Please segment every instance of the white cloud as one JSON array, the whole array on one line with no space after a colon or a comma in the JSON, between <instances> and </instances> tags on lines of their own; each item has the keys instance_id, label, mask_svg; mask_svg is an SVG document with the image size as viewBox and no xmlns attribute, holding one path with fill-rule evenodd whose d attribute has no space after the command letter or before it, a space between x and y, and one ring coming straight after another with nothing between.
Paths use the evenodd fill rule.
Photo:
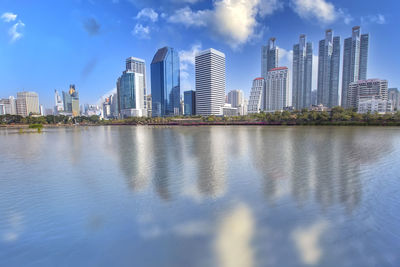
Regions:
<instances>
[{"instance_id":1,"label":"white cloud","mask_svg":"<svg viewBox=\"0 0 400 267\"><path fill-rule=\"evenodd\" d=\"M337 19L338 15L334 5L326 0L292 0L291 5L294 11L301 17L307 19L317 19L321 23L328 24L333 22Z\"/></svg>"},{"instance_id":2,"label":"white cloud","mask_svg":"<svg viewBox=\"0 0 400 267\"><path fill-rule=\"evenodd\" d=\"M326 230L329 224L325 221L319 221L307 228L297 228L292 234L292 238L295 244L301 259L304 264L311 265L316 265L320 261L322 254L322 249L319 243L322 235Z\"/></svg>"},{"instance_id":3,"label":"white cloud","mask_svg":"<svg viewBox=\"0 0 400 267\"><path fill-rule=\"evenodd\" d=\"M213 34L227 43L233 48L236 48L252 39L256 36L256 30L260 25L256 18L272 14L273 12L282 7L281 0L218 0L214 2L212 9L198 10L192 10L189 6L178 10L167 19L171 23L180 23L187 27L195 26L198 27L208 27Z\"/></svg>"},{"instance_id":4,"label":"white cloud","mask_svg":"<svg viewBox=\"0 0 400 267\"><path fill-rule=\"evenodd\" d=\"M214 244L218 262L217 266L228 267L245 266L250 267L255 265L254 257L251 243L254 235L254 230L255 226L254 217L250 208L244 204L240 204L222 218L217 230L216 239Z\"/></svg>"},{"instance_id":5,"label":"white cloud","mask_svg":"<svg viewBox=\"0 0 400 267\"><path fill-rule=\"evenodd\" d=\"M142 24L138 23L135 26L135 27L132 32L132 34L136 36L141 39L149 39L150 37L150 27L148 26L143 26Z\"/></svg>"},{"instance_id":6,"label":"white cloud","mask_svg":"<svg viewBox=\"0 0 400 267\"><path fill-rule=\"evenodd\" d=\"M107 92L100 97L97 102L97 105L101 105L105 100L107 98L116 93L117 93L117 88L113 88L113 89Z\"/></svg>"},{"instance_id":7,"label":"white cloud","mask_svg":"<svg viewBox=\"0 0 400 267\"><path fill-rule=\"evenodd\" d=\"M192 79L194 76L194 69L195 57L196 53L200 52L201 50L202 45L198 43L197 44L193 44L190 50L183 50L179 52L180 64L181 73L180 71L181 84L181 87L184 91L189 90L193 90L193 85L194 83Z\"/></svg>"},{"instance_id":8,"label":"white cloud","mask_svg":"<svg viewBox=\"0 0 400 267\"><path fill-rule=\"evenodd\" d=\"M361 23L364 24L379 24L381 25L386 24L386 19L384 15L380 14L375 14L377 15L371 15L363 17L361 17Z\"/></svg>"},{"instance_id":9,"label":"white cloud","mask_svg":"<svg viewBox=\"0 0 400 267\"><path fill-rule=\"evenodd\" d=\"M3 13L1 17L1 18L4 22L8 22L15 21L17 17L17 14L14 14L10 12L5 12L7 13Z\"/></svg>"},{"instance_id":10,"label":"white cloud","mask_svg":"<svg viewBox=\"0 0 400 267\"><path fill-rule=\"evenodd\" d=\"M148 19L152 21L152 22L156 22L158 19L158 13L156 12L151 8L144 8L137 14L136 19Z\"/></svg>"},{"instance_id":11,"label":"white cloud","mask_svg":"<svg viewBox=\"0 0 400 267\"><path fill-rule=\"evenodd\" d=\"M12 39L9 41L14 42L21 38L24 35L18 31L26 25L21 21L19 21L16 23L9 29L8 33Z\"/></svg>"}]
</instances>

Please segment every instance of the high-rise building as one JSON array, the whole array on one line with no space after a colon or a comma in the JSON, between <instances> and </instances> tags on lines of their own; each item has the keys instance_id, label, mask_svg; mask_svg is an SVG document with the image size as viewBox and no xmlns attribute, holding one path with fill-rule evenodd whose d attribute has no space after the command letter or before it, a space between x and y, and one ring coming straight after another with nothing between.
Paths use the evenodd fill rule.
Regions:
<instances>
[{"instance_id":1,"label":"high-rise building","mask_svg":"<svg viewBox=\"0 0 400 267\"><path fill-rule=\"evenodd\" d=\"M388 100L392 101L392 105L393 103L394 110L399 111L400 109L400 94L398 89L396 88L389 88L388 91Z\"/></svg>"},{"instance_id":2,"label":"high-rise building","mask_svg":"<svg viewBox=\"0 0 400 267\"><path fill-rule=\"evenodd\" d=\"M306 42L306 36L300 34L299 43L294 45L293 50L293 68L292 91L292 106L296 109L309 108L311 104L312 73L313 53L313 46L311 42Z\"/></svg>"},{"instance_id":3,"label":"high-rise building","mask_svg":"<svg viewBox=\"0 0 400 267\"><path fill-rule=\"evenodd\" d=\"M54 114L56 114L57 116L58 113L63 111L64 110L64 106L63 101L60 95L56 89L55 91L55 99Z\"/></svg>"},{"instance_id":4,"label":"high-rise building","mask_svg":"<svg viewBox=\"0 0 400 267\"><path fill-rule=\"evenodd\" d=\"M146 96L146 100L148 117L152 117L152 98L151 94L150 94Z\"/></svg>"},{"instance_id":5,"label":"high-rise building","mask_svg":"<svg viewBox=\"0 0 400 267\"><path fill-rule=\"evenodd\" d=\"M369 38L369 34L361 34L361 28L358 26L352 28L352 37L344 39L343 67L342 82L342 106L345 108L352 107L352 103L348 103L348 99L351 99L349 90L349 84L356 81L361 80L367 80L367 64L368 60Z\"/></svg>"},{"instance_id":6,"label":"high-rise building","mask_svg":"<svg viewBox=\"0 0 400 267\"><path fill-rule=\"evenodd\" d=\"M64 112L75 117L80 115L79 97L79 93L76 91L75 86L76 85L72 84L68 92L63 91L63 96Z\"/></svg>"},{"instance_id":7,"label":"high-rise building","mask_svg":"<svg viewBox=\"0 0 400 267\"><path fill-rule=\"evenodd\" d=\"M348 88L347 99L346 98L347 103L347 107L349 107L357 109L360 101L365 100L369 100L374 99L378 100L387 101L388 99L388 84L387 80L373 79L367 80L359 80L355 82L350 83Z\"/></svg>"},{"instance_id":8,"label":"high-rise building","mask_svg":"<svg viewBox=\"0 0 400 267\"><path fill-rule=\"evenodd\" d=\"M138 117L147 116L147 112L145 106L145 91L146 93L145 84L145 61L141 59L131 57L126 60L126 69L121 76L117 79L118 110L119 116L123 118L130 117Z\"/></svg>"},{"instance_id":9,"label":"high-rise building","mask_svg":"<svg viewBox=\"0 0 400 267\"><path fill-rule=\"evenodd\" d=\"M267 78L268 72L270 70L278 67L278 58L279 60L278 52L279 54L278 48L276 45L276 38L272 37L274 38L270 38L268 43L266 46L262 46L261 51L261 77L265 79Z\"/></svg>"},{"instance_id":10,"label":"high-rise building","mask_svg":"<svg viewBox=\"0 0 400 267\"><path fill-rule=\"evenodd\" d=\"M1 114L3 115L7 114L11 115L15 115L17 114L16 103L16 99L12 96L11 96L7 99L0 99L0 105L2 106L1 108L3 113Z\"/></svg>"},{"instance_id":11,"label":"high-rise building","mask_svg":"<svg viewBox=\"0 0 400 267\"><path fill-rule=\"evenodd\" d=\"M196 92L192 90L188 91L185 91L184 94L184 115L187 116L191 116L196 115Z\"/></svg>"},{"instance_id":12,"label":"high-rise building","mask_svg":"<svg viewBox=\"0 0 400 267\"><path fill-rule=\"evenodd\" d=\"M40 114L39 99L39 97L37 93L33 92L18 92L17 94L16 107L17 114L23 116L28 116L32 114Z\"/></svg>"},{"instance_id":13,"label":"high-rise building","mask_svg":"<svg viewBox=\"0 0 400 267\"><path fill-rule=\"evenodd\" d=\"M195 57L195 73L196 95L196 113L199 115L209 116L210 115L222 115L222 108L225 102L225 89L226 85L225 62L225 54L212 48L198 53Z\"/></svg>"},{"instance_id":14,"label":"high-rise building","mask_svg":"<svg viewBox=\"0 0 400 267\"><path fill-rule=\"evenodd\" d=\"M253 80L253 84L251 89L250 96L248 103L248 112L249 114L254 113L258 113L262 110L264 110L264 107L265 97L264 97L266 89L266 83L264 78L260 77Z\"/></svg>"},{"instance_id":15,"label":"high-rise building","mask_svg":"<svg viewBox=\"0 0 400 267\"><path fill-rule=\"evenodd\" d=\"M272 69L268 72L266 83L265 98L265 111L277 111L282 110L289 105L289 72L287 67L280 67Z\"/></svg>"},{"instance_id":16,"label":"high-rise building","mask_svg":"<svg viewBox=\"0 0 400 267\"><path fill-rule=\"evenodd\" d=\"M110 96L111 105L110 103L111 107L110 105L111 113L111 117L114 118L118 118L119 111L118 106L118 95L119 94L115 93Z\"/></svg>"},{"instance_id":17,"label":"high-rise building","mask_svg":"<svg viewBox=\"0 0 400 267\"><path fill-rule=\"evenodd\" d=\"M155 55L151 64L151 71L152 115L154 117L174 116L179 115L180 105L180 65L178 52L173 48L165 47L160 49L159 49Z\"/></svg>"},{"instance_id":18,"label":"high-rise building","mask_svg":"<svg viewBox=\"0 0 400 267\"><path fill-rule=\"evenodd\" d=\"M227 96L227 103L232 104L230 105L234 108L236 108L243 105L244 98L244 94L242 90L233 90L229 92Z\"/></svg>"}]
</instances>

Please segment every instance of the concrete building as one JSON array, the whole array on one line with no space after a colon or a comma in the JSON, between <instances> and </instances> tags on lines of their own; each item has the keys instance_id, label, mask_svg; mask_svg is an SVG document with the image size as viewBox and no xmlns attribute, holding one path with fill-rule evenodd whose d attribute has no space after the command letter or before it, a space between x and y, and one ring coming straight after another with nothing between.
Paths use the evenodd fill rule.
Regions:
<instances>
[{"instance_id":1,"label":"concrete building","mask_svg":"<svg viewBox=\"0 0 400 267\"><path fill-rule=\"evenodd\" d=\"M289 102L290 97L289 88L289 71L287 67L280 67L272 69L268 72L266 83L265 98L265 110L269 112L276 111L281 111L286 107L290 105Z\"/></svg>"},{"instance_id":2,"label":"concrete building","mask_svg":"<svg viewBox=\"0 0 400 267\"><path fill-rule=\"evenodd\" d=\"M242 90L233 90L229 92L227 96L227 103L231 104L232 107L236 108L243 105L244 99L244 94Z\"/></svg>"},{"instance_id":3,"label":"concrete building","mask_svg":"<svg viewBox=\"0 0 400 267\"><path fill-rule=\"evenodd\" d=\"M262 110L264 110L264 107L265 97L264 97L266 89L266 84L265 79L260 77L253 80L253 84L251 90L249 99L248 104L248 112L249 114L254 113L258 113Z\"/></svg>"},{"instance_id":4,"label":"concrete building","mask_svg":"<svg viewBox=\"0 0 400 267\"><path fill-rule=\"evenodd\" d=\"M232 116L236 116L240 115L238 110L239 109L231 106L233 105L226 103L222 108L222 115L228 117Z\"/></svg>"},{"instance_id":5,"label":"concrete building","mask_svg":"<svg viewBox=\"0 0 400 267\"><path fill-rule=\"evenodd\" d=\"M388 101L388 84L387 80L373 79L367 80L361 80L354 82L350 83L348 90L346 102L348 106L357 109L360 101L373 100L377 100Z\"/></svg>"},{"instance_id":6,"label":"concrete building","mask_svg":"<svg viewBox=\"0 0 400 267\"><path fill-rule=\"evenodd\" d=\"M292 106L296 109L309 108L311 105L311 95L312 79L313 47L312 43L306 41L306 36L300 34L299 43L294 45L293 50L293 68L292 91Z\"/></svg>"},{"instance_id":7,"label":"concrete building","mask_svg":"<svg viewBox=\"0 0 400 267\"><path fill-rule=\"evenodd\" d=\"M16 99L12 96L11 96L7 99L0 99L0 102L1 108L0 112L2 112L1 116L2 115L8 114L11 115L15 115L17 114L16 103Z\"/></svg>"},{"instance_id":8,"label":"concrete building","mask_svg":"<svg viewBox=\"0 0 400 267\"><path fill-rule=\"evenodd\" d=\"M225 62L225 54L212 48L198 53L195 57L195 73L196 95L196 114L204 116L215 115L222 115L222 108L225 102L226 75Z\"/></svg>"},{"instance_id":9,"label":"concrete building","mask_svg":"<svg viewBox=\"0 0 400 267\"><path fill-rule=\"evenodd\" d=\"M141 59L131 57L126 60L126 69L117 81L118 109L119 116L122 118L131 117L138 117L147 116L147 111L145 107L145 61Z\"/></svg>"},{"instance_id":10,"label":"concrete building","mask_svg":"<svg viewBox=\"0 0 400 267\"><path fill-rule=\"evenodd\" d=\"M148 117L152 117L152 95L150 94L146 96L147 110Z\"/></svg>"},{"instance_id":11,"label":"concrete building","mask_svg":"<svg viewBox=\"0 0 400 267\"><path fill-rule=\"evenodd\" d=\"M318 74L317 100L317 104L321 104L326 107L331 108L339 105L338 99L339 95L339 82L340 60L340 36L333 37L333 31L330 29L325 32L325 39L319 42Z\"/></svg>"},{"instance_id":12,"label":"concrete building","mask_svg":"<svg viewBox=\"0 0 400 267\"><path fill-rule=\"evenodd\" d=\"M393 108L395 111L399 111L400 109L400 94L398 89L396 88L389 88L388 91L388 100L391 101L392 101L393 107Z\"/></svg>"},{"instance_id":13,"label":"concrete building","mask_svg":"<svg viewBox=\"0 0 400 267\"><path fill-rule=\"evenodd\" d=\"M274 37L269 39L268 43L266 46L262 46L261 51L261 77L265 79L267 78L268 71L274 68L277 68L278 66L279 55L277 54L279 53L278 48L276 45L276 37L275 39Z\"/></svg>"},{"instance_id":14,"label":"concrete building","mask_svg":"<svg viewBox=\"0 0 400 267\"><path fill-rule=\"evenodd\" d=\"M352 105L354 104L347 101L353 97L348 95L353 93L349 91L349 86L350 84L359 80L366 80L367 78L368 48L369 50L369 34L361 34L361 28L358 26L352 28L352 37L348 38L344 40L343 66L342 83L342 107L346 108L354 106Z\"/></svg>"},{"instance_id":15,"label":"concrete building","mask_svg":"<svg viewBox=\"0 0 400 267\"><path fill-rule=\"evenodd\" d=\"M79 95L79 94L76 90L75 86L76 85L72 84L68 92L63 92L63 101L64 107L63 109L65 114L70 115L75 117L80 115Z\"/></svg>"},{"instance_id":16,"label":"concrete building","mask_svg":"<svg viewBox=\"0 0 400 267\"><path fill-rule=\"evenodd\" d=\"M393 105L392 101L384 100L381 99L376 97L373 97L369 98L364 98L359 100L358 107L358 113L375 113L384 114L389 112L393 112Z\"/></svg>"},{"instance_id":17,"label":"concrete building","mask_svg":"<svg viewBox=\"0 0 400 267\"><path fill-rule=\"evenodd\" d=\"M55 99L54 114L58 115L61 111L62 113L64 109L64 104L62 99L60 95L56 89L55 92L55 96L54 94Z\"/></svg>"},{"instance_id":18,"label":"concrete building","mask_svg":"<svg viewBox=\"0 0 400 267\"><path fill-rule=\"evenodd\" d=\"M23 116L36 115L40 114L39 99L39 97L37 93L33 92L18 92L17 95L16 106L16 110L17 114Z\"/></svg>"},{"instance_id":19,"label":"concrete building","mask_svg":"<svg viewBox=\"0 0 400 267\"><path fill-rule=\"evenodd\" d=\"M178 52L173 48L169 47L165 47L158 50L153 59L151 64L152 110L152 117L176 116L180 114L180 65Z\"/></svg>"},{"instance_id":20,"label":"concrete building","mask_svg":"<svg viewBox=\"0 0 400 267\"><path fill-rule=\"evenodd\" d=\"M196 115L196 92L192 90L188 91L185 91L184 94L184 115L187 116L191 116Z\"/></svg>"}]
</instances>

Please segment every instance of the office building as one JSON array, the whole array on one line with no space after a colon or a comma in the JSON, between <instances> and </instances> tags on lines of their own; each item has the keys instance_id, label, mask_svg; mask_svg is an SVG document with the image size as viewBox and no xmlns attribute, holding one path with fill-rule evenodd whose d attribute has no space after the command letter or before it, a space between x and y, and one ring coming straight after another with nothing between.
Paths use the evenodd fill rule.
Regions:
<instances>
[{"instance_id":1,"label":"office building","mask_svg":"<svg viewBox=\"0 0 400 267\"><path fill-rule=\"evenodd\" d=\"M188 91L185 91L184 94L184 115L187 116L191 116L196 115L196 92L192 90Z\"/></svg>"},{"instance_id":2,"label":"office building","mask_svg":"<svg viewBox=\"0 0 400 267\"><path fill-rule=\"evenodd\" d=\"M152 98L151 94L150 94L146 96L147 111L148 117L152 117Z\"/></svg>"},{"instance_id":3,"label":"office building","mask_svg":"<svg viewBox=\"0 0 400 267\"><path fill-rule=\"evenodd\" d=\"M272 69L268 72L266 83L265 98L265 110L269 112L274 111L282 111L285 107L289 106L289 72L287 67L280 67Z\"/></svg>"},{"instance_id":4,"label":"office building","mask_svg":"<svg viewBox=\"0 0 400 267\"><path fill-rule=\"evenodd\" d=\"M388 84L387 80L373 79L367 80L361 80L354 82L350 83L348 90L347 97L346 101L349 108L353 108L357 109L358 105L361 100L373 100L371 99L387 101L388 99Z\"/></svg>"},{"instance_id":5,"label":"office building","mask_svg":"<svg viewBox=\"0 0 400 267\"><path fill-rule=\"evenodd\" d=\"M196 114L205 116L214 115L222 115L222 108L225 102L225 89L226 85L225 62L225 54L212 48L198 53L195 57L195 73L196 95Z\"/></svg>"},{"instance_id":6,"label":"office building","mask_svg":"<svg viewBox=\"0 0 400 267\"><path fill-rule=\"evenodd\" d=\"M226 117L235 116L241 115L239 113L239 112L238 108L232 107L232 105L228 103L225 103L223 107L222 108L222 115Z\"/></svg>"},{"instance_id":7,"label":"office building","mask_svg":"<svg viewBox=\"0 0 400 267\"><path fill-rule=\"evenodd\" d=\"M108 97L107 97L103 103L103 118L107 119L112 117L111 103L112 97L112 96Z\"/></svg>"},{"instance_id":8,"label":"office building","mask_svg":"<svg viewBox=\"0 0 400 267\"><path fill-rule=\"evenodd\" d=\"M121 76L117 79L118 113L121 118L132 117L138 117L147 116L147 111L145 107L145 61L141 59L131 57L126 60L126 69Z\"/></svg>"},{"instance_id":9,"label":"office building","mask_svg":"<svg viewBox=\"0 0 400 267\"><path fill-rule=\"evenodd\" d=\"M339 82L340 60L340 36L333 37L333 31L330 29L325 32L325 39L319 42L318 74L317 100L317 104L321 104L326 107L331 108L339 105L338 99L339 95Z\"/></svg>"},{"instance_id":10,"label":"office building","mask_svg":"<svg viewBox=\"0 0 400 267\"><path fill-rule=\"evenodd\" d=\"M388 100L383 100L373 96L374 97L368 98L360 99L358 103L357 113L374 113L383 114L391 112L393 112L393 105L392 101Z\"/></svg>"},{"instance_id":11,"label":"office building","mask_svg":"<svg viewBox=\"0 0 400 267\"><path fill-rule=\"evenodd\" d=\"M244 98L244 94L242 90L233 90L229 92L227 96L227 103L231 104L232 107L236 108L243 105Z\"/></svg>"},{"instance_id":12,"label":"office building","mask_svg":"<svg viewBox=\"0 0 400 267\"><path fill-rule=\"evenodd\" d=\"M64 104L62 99L60 95L56 89L55 92L55 99L54 114L58 114L64 110Z\"/></svg>"},{"instance_id":13,"label":"office building","mask_svg":"<svg viewBox=\"0 0 400 267\"><path fill-rule=\"evenodd\" d=\"M294 45L293 50L293 68L292 91L292 106L296 109L309 108L311 104L312 73L313 51L313 46L311 42L306 42L306 35L300 35L299 43Z\"/></svg>"},{"instance_id":14,"label":"office building","mask_svg":"<svg viewBox=\"0 0 400 267\"><path fill-rule=\"evenodd\" d=\"M67 115L73 116L73 117L81 115L80 114L79 95L79 93L77 92L74 84L71 84L68 92L63 91L63 95L64 113Z\"/></svg>"},{"instance_id":15,"label":"office building","mask_svg":"<svg viewBox=\"0 0 400 267\"><path fill-rule=\"evenodd\" d=\"M15 115L17 114L16 103L16 99L12 96L11 96L7 99L0 99L0 106L1 104L0 110L1 108L0 112L2 113L1 115L9 114L10 115Z\"/></svg>"},{"instance_id":16,"label":"office building","mask_svg":"<svg viewBox=\"0 0 400 267\"><path fill-rule=\"evenodd\" d=\"M398 89L396 88L389 88L388 91L388 100L391 101L392 101L393 107L395 111L399 111L400 109L400 94Z\"/></svg>"},{"instance_id":17,"label":"office building","mask_svg":"<svg viewBox=\"0 0 400 267\"><path fill-rule=\"evenodd\" d=\"M361 28L358 26L352 28L352 37L344 39L343 65L342 84L342 107L347 108L352 107L354 103L349 103L348 100L351 99L349 88L350 83L355 82L359 80L367 80L367 64L368 60L369 38L369 34L361 34Z\"/></svg>"},{"instance_id":18,"label":"office building","mask_svg":"<svg viewBox=\"0 0 400 267\"><path fill-rule=\"evenodd\" d=\"M16 109L17 115L26 116L32 115L36 115L40 114L39 99L39 97L37 93L33 92L18 92L17 95L16 105Z\"/></svg>"},{"instance_id":19,"label":"office building","mask_svg":"<svg viewBox=\"0 0 400 267\"><path fill-rule=\"evenodd\" d=\"M151 65L151 71L152 115L154 117L174 116L179 115L180 105L180 65L178 52L173 48L165 47L158 50L153 59Z\"/></svg>"},{"instance_id":20,"label":"office building","mask_svg":"<svg viewBox=\"0 0 400 267\"><path fill-rule=\"evenodd\" d=\"M250 96L248 103L248 112L249 114L254 113L258 113L262 110L264 110L264 105L265 99L264 94L265 96L266 86L265 79L260 77L253 80L253 84L251 89Z\"/></svg>"},{"instance_id":21,"label":"office building","mask_svg":"<svg viewBox=\"0 0 400 267\"><path fill-rule=\"evenodd\" d=\"M265 79L267 78L268 71L274 68L277 68L278 66L279 55L277 54L279 53L278 48L276 45L276 37L275 39L274 37L269 39L268 43L266 46L262 46L261 51L261 77Z\"/></svg>"}]
</instances>

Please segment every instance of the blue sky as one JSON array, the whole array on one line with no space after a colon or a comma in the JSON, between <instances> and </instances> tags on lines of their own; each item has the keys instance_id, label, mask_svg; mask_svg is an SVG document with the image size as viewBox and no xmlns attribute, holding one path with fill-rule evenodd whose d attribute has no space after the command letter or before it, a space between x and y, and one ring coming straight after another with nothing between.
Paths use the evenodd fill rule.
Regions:
<instances>
[{"instance_id":1,"label":"blue sky","mask_svg":"<svg viewBox=\"0 0 400 267\"><path fill-rule=\"evenodd\" d=\"M400 86L399 68L400 58L398 51L400 21L396 16L400 7L400 2L396 0L375 1L357 0L190 0L35 0L0 0L0 97L6 97L22 90L35 91L39 93L41 103L52 108L54 89L67 90L70 83L76 84L82 103L96 103L99 98L115 88L116 79L124 69L124 62L127 57L132 56L145 59L147 64L147 82L150 86L150 63L157 49L167 45L181 50L181 91L194 88L193 61L195 52L212 47L225 53L227 65L227 91L240 88L248 96L253 78L260 76L260 47L272 36L276 37L280 52L280 65L291 67L291 51L300 34L305 34L314 45L314 55L318 54L318 40L323 39L325 29L330 28L343 39L350 36L352 26L360 24L363 33L370 33L370 47L368 77L388 79L390 88Z\"/></svg>"}]
</instances>

